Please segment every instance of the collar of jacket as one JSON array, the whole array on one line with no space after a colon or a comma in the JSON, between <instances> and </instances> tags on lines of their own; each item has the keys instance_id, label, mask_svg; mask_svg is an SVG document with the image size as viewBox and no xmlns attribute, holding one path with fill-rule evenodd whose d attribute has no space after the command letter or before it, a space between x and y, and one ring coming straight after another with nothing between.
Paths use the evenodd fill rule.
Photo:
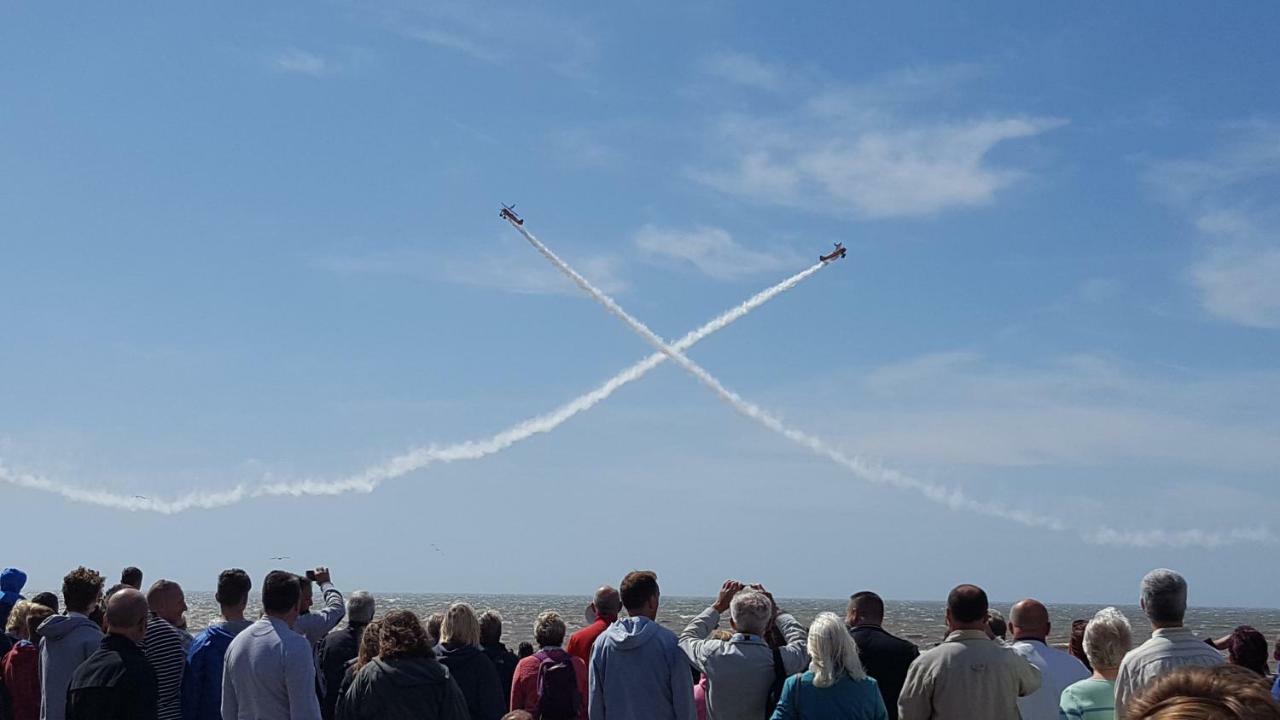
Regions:
<instances>
[{"instance_id":1,"label":"collar of jacket","mask_svg":"<svg viewBox=\"0 0 1280 720\"><path fill-rule=\"evenodd\" d=\"M759 644L766 644L762 636L744 633L736 633L731 638L729 642L734 643Z\"/></svg>"},{"instance_id":2,"label":"collar of jacket","mask_svg":"<svg viewBox=\"0 0 1280 720\"><path fill-rule=\"evenodd\" d=\"M950 642L968 640L990 640L985 631L979 630L959 630L951 632L945 639L944 642Z\"/></svg>"}]
</instances>

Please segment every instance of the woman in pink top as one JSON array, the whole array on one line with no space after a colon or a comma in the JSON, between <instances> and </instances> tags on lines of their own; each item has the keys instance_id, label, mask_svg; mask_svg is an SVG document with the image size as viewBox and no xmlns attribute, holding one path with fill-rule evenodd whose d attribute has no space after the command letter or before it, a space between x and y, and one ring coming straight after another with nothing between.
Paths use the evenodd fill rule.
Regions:
<instances>
[{"instance_id":1,"label":"woman in pink top","mask_svg":"<svg viewBox=\"0 0 1280 720\"><path fill-rule=\"evenodd\" d=\"M534 626L535 639L540 648L539 652L520 660L516 666L512 683L510 709L529 711L536 720L544 719L540 709L540 704L545 707L551 704L575 704L577 711L573 717L579 720L587 720L588 698L588 668L582 659L571 656L561 648L566 632L566 625L558 612L548 611L539 615ZM555 698L548 697L546 702L540 703L540 678L544 684L542 690L553 688L551 692L572 694L572 689L560 686L546 677L551 673L541 671L545 661L550 669L556 664L567 663L576 673L576 699L565 695ZM557 720L547 713L544 720Z\"/></svg>"}]
</instances>

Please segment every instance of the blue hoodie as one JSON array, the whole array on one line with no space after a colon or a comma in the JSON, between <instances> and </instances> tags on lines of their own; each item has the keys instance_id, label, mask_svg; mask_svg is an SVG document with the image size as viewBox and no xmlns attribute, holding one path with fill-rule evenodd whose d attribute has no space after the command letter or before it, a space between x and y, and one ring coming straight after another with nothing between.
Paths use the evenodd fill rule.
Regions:
<instances>
[{"instance_id":1,"label":"blue hoodie","mask_svg":"<svg viewBox=\"0 0 1280 720\"><path fill-rule=\"evenodd\" d=\"M54 615L42 622L38 629L40 637L40 669L42 693L41 720L64 720L67 692L75 669L99 648L103 634L99 626L83 615Z\"/></svg>"},{"instance_id":2,"label":"blue hoodie","mask_svg":"<svg viewBox=\"0 0 1280 720\"><path fill-rule=\"evenodd\" d=\"M198 634L193 641L188 651L187 662L183 675L181 693L184 720L221 720L223 668L226 653L236 633L229 630L221 624L215 624Z\"/></svg>"},{"instance_id":3,"label":"blue hoodie","mask_svg":"<svg viewBox=\"0 0 1280 720\"><path fill-rule=\"evenodd\" d=\"M20 594L27 580L27 575L21 570L14 568L4 568L0 573L0 631L4 628L13 608L22 597Z\"/></svg>"},{"instance_id":4,"label":"blue hoodie","mask_svg":"<svg viewBox=\"0 0 1280 720\"><path fill-rule=\"evenodd\" d=\"M644 617L629 617L615 622L598 637L593 647L590 666L590 720L695 720L691 666L680 648L673 632Z\"/></svg>"}]
</instances>

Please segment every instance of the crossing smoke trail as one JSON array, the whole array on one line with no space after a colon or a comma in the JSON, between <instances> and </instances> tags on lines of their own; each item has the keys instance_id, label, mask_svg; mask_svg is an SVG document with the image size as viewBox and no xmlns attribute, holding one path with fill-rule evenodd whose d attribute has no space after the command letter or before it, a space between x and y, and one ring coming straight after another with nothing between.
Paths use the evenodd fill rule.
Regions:
<instances>
[{"instance_id":1,"label":"crossing smoke trail","mask_svg":"<svg viewBox=\"0 0 1280 720\"><path fill-rule=\"evenodd\" d=\"M438 447L417 448L345 479L331 480L272 481L256 485L241 484L221 491L195 491L169 499L127 495L86 488L8 469L0 461L0 482L58 495L68 500L122 510L175 514L194 509L213 509L255 498L278 496L336 495L353 492L371 492L383 482L403 476L432 464L481 459L535 435L549 432L609 397L622 387L641 378L668 359L664 352L656 352L614 376L598 387L548 413L531 418L487 438ZM781 294L793 288L826 266L818 263L752 297L682 337L672 347L683 352Z\"/></svg>"},{"instance_id":2,"label":"crossing smoke trail","mask_svg":"<svg viewBox=\"0 0 1280 720\"><path fill-rule=\"evenodd\" d=\"M842 466L864 480L919 493L929 500L956 510L964 510L1004 519L1027 526L1060 532L1072 529L1059 519L970 498L960 490L917 479L898 471L871 464L860 458L847 456L815 437L789 427L769 413L726 388L712 375L666 342L643 323L629 314L610 297L594 286L520 224L508 219L509 223L542 255L583 290L652 346L687 371L740 414ZM1273 541L1273 536L1263 528L1217 532L1198 530L1176 531L1122 531L1109 528L1088 530L1079 530L1082 538L1090 543L1145 547L1165 546L1182 547L1192 546L1213 547L1241 542Z\"/></svg>"}]
</instances>

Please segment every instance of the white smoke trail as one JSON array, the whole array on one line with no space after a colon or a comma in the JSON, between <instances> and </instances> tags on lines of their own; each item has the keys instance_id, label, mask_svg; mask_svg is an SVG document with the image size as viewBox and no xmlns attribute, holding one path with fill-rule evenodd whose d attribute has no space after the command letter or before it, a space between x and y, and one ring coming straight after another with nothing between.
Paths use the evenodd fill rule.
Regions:
<instances>
[{"instance_id":1,"label":"white smoke trail","mask_svg":"<svg viewBox=\"0 0 1280 720\"><path fill-rule=\"evenodd\" d=\"M678 364L739 413L817 454L828 458L864 480L915 492L934 502L951 508L997 517L1027 526L1062 532L1071 528L1060 519L970 498L960 490L917 479L901 472L871 464L860 458L847 456L815 437L789 427L772 415L728 389L713 376L624 310L610 297L594 286L520 224L508 221L535 249L589 295L626 324L646 342ZM1169 546L1178 547L1196 546L1215 547L1231 543L1274 539L1267 530L1222 533L1198 530L1174 532L1162 531L1123 531L1105 527L1091 530L1077 530L1090 543L1139 547Z\"/></svg>"},{"instance_id":2,"label":"white smoke trail","mask_svg":"<svg viewBox=\"0 0 1280 720\"><path fill-rule=\"evenodd\" d=\"M271 481L258 485L239 484L227 490L194 491L170 499L121 494L81 487L34 475L10 470L0 461L0 482L59 495L68 500L122 510L175 514L194 509L213 509L255 498L275 496L335 495L352 492L371 492L385 481L400 477L433 464L478 459L494 454L537 434L547 433L606 399L622 387L641 378L668 359L665 353L656 352L614 376L598 387L548 413L531 418L487 438L438 447L417 448L347 478L336 480ZM818 263L763 291L685 335L673 346L682 352L817 273L826 264Z\"/></svg>"}]
</instances>

